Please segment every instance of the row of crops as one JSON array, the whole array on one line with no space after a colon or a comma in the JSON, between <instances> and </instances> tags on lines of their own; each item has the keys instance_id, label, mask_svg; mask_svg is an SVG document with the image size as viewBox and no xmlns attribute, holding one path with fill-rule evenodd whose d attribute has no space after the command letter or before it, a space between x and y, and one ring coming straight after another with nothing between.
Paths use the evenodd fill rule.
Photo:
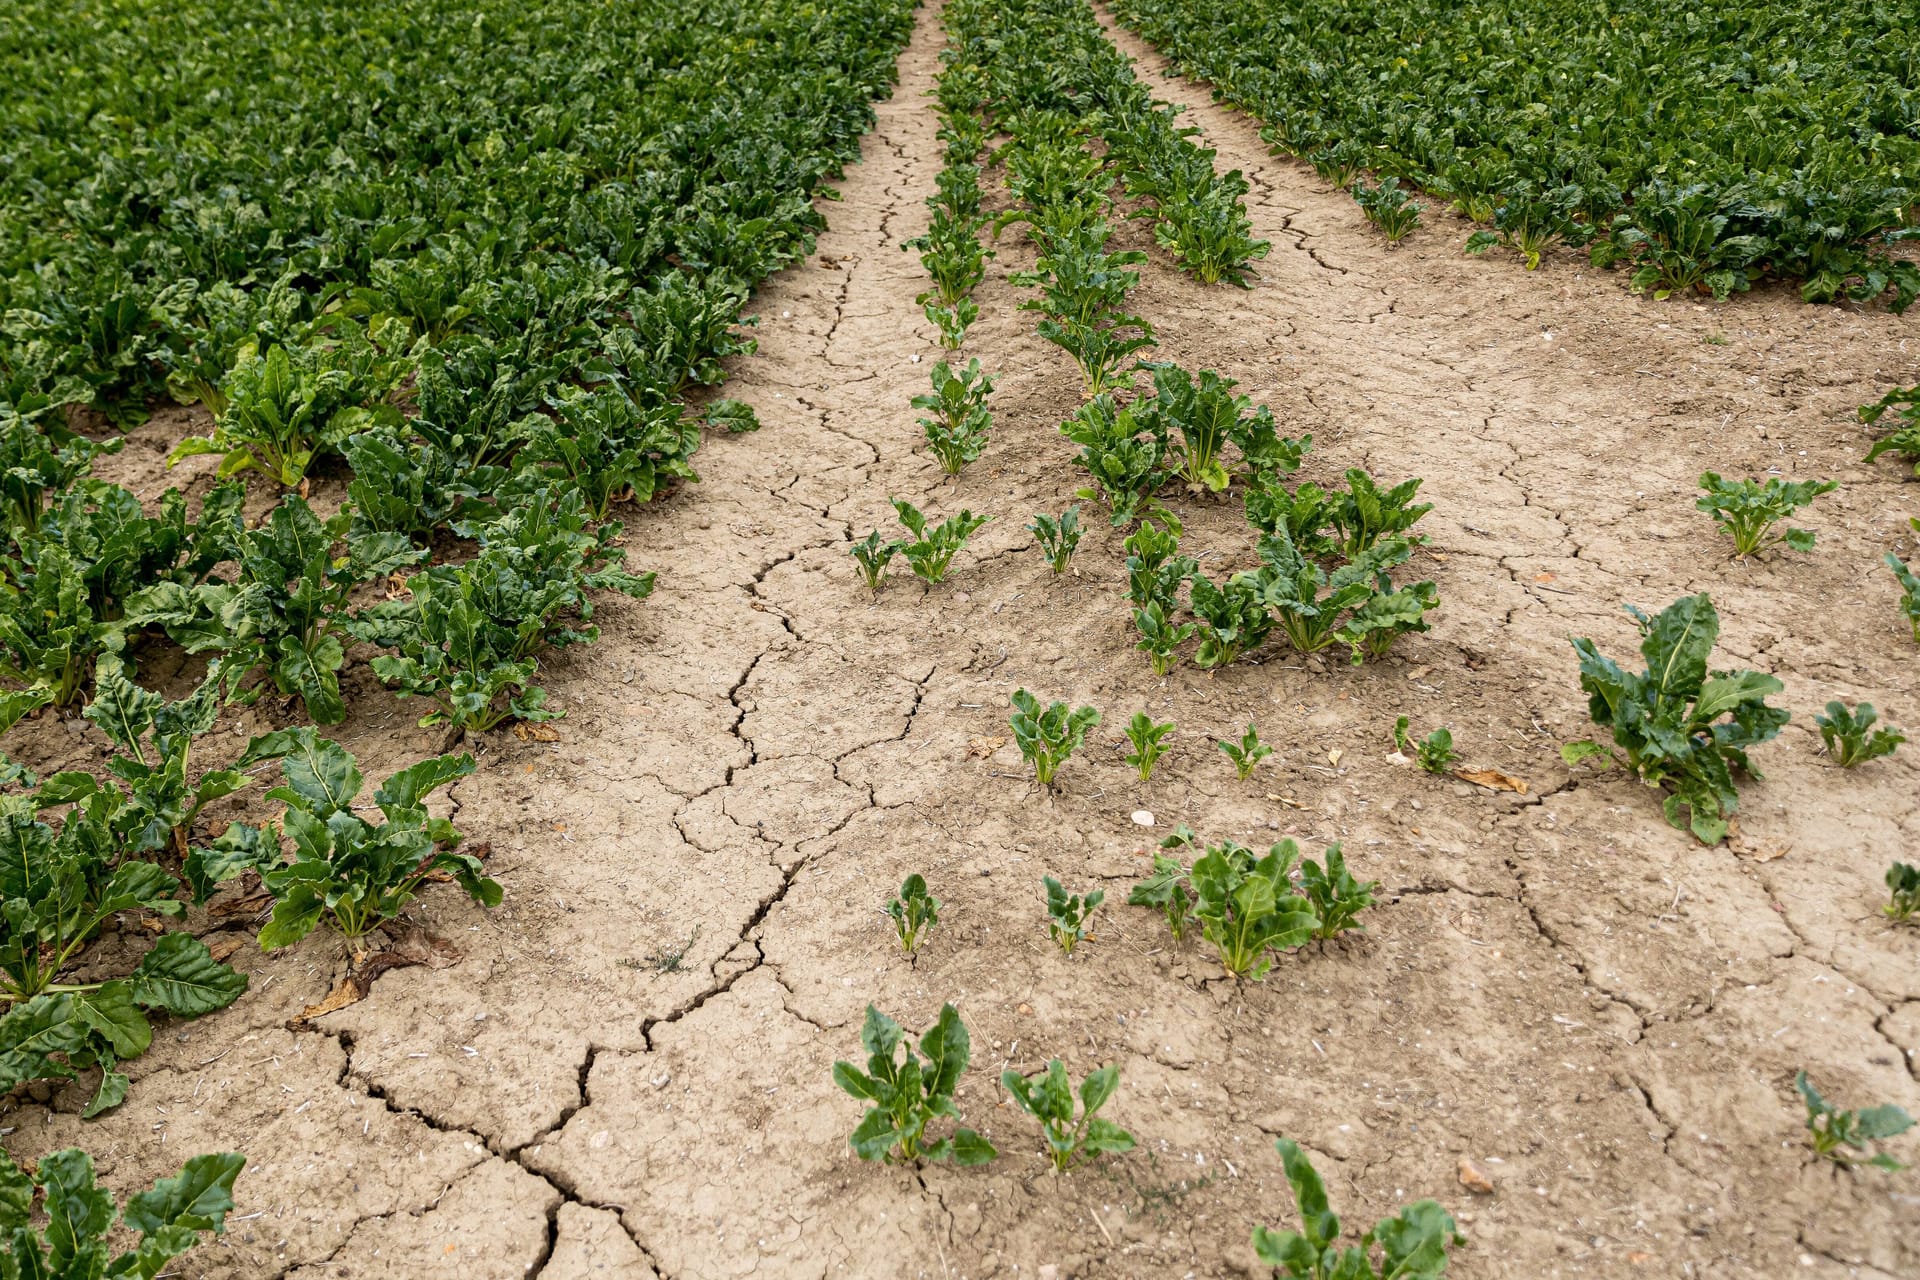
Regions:
<instances>
[{"instance_id":1,"label":"row of crops","mask_svg":"<svg viewBox=\"0 0 1920 1280\"><path fill-rule=\"evenodd\" d=\"M1381 6L1365 0L1115 0L1115 13L1188 71L1264 122L1263 137L1348 186L1362 170L1415 184L1488 226L1469 247L1509 246L1534 266L1550 243L1587 249L1596 263L1629 269L1633 286L1662 293L1698 287L1723 297L1769 275L1797 280L1808 301L1884 299L1901 311L1920 295L1920 266L1897 245L1920 234L1920 31L1909 9L1875 0L1714 0L1679 8L1656 0L1507 0L1473 5L1427 0Z\"/></svg>"},{"instance_id":2,"label":"row of crops","mask_svg":"<svg viewBox=\"0 0 1920 1280\"><path fill-rule=\"evenodd\" d=\"M719 359L753 349L737 328L750 287L812 246L821 186L854 157L912 23L906 0L389 4L47 3L0 12L0 63L13 73L0 113L0 669L0 729L31 715L78 710L111 747L105 767L39 776L17 762L0 766L0 1089L99 1076L86 1116L121 1104L156 1015L198 1017L240 999L248 981L190 931L166 932L116 974L95 941L123 910L175 920L241 876L256 877L273 904L258 943L282 948L323 927L354 939L395 916L429 879L452 881L489 906L502 892L428 798L475 769L466 752L419 761L368 789L352 754L317 730L349 715L340 677L350 644L372 647L374 674L459 734L554 717L536 680L545 651L594 640L593 596L611 590L644 597L653 575L628 572L609 510L686 479L704 429L752 429L752 411L728 400L689 410L688 392L720 379ZM117 1210L74 1149L22 1170L0 1156L8 1273L151 1275L224 1220L241 1155L204 1155ZM128 427L168 399L203 406L212 427L172 451L221 457L214 487L147 500L94 474ZM268 696L295 721L223 757L209 736L224 706ZM203 808L253 786L263 768L280 773L263 823L233 822L209 839ZM141 670L202 654L204 679L177 698L153 690Z\"/></svg>"}]
</instances>

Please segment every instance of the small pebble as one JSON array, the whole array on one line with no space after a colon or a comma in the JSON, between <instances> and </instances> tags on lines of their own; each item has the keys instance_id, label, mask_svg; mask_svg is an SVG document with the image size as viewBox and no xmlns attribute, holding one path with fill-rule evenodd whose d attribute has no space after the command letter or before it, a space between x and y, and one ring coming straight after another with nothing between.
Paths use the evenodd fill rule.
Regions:
<instances>
[{"instance_id":1,"label":"small pebble","mask_svg":"<svg viewBox=\"0 0 1920 1280\"><path fill-rule=\"evenodd\" d=\"M1132 822L1139 826L1151 828L1155 825L1154 815L1148 810L1135 810L1131 815Z\"/></svg>"}]
</instances>

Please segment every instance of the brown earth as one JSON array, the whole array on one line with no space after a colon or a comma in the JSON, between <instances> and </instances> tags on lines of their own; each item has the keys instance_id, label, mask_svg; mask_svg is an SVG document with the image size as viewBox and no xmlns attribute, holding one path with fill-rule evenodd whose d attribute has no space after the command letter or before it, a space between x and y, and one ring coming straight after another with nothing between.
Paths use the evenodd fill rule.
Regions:
<instances>
[{"instance_id":1,"label":"brown earth","mask_svg":"<svg viewBox=\"0 0 1920 1280\"><path fill-rule=\"evenodd\" d=\"M435 889L396 935L438 937L457 963L390 970L360 1004L287 1029L346 974L345 950L324 934L276 955L238 949L253 987L231 1010L160 1032L120 1110L83 1124L80 1087L6 1104L13 1153L84 1143L116 1187L134 1188L202 1149L248 1152L230 1234L178 1263L177 1274L228 1277L1200 1277L1262 1274L1246 1241L1252 1224L1297 1225L1272 1137L1308 1146L1350 1226L1433 1195L1462 1220L1459 1276L1891 1277L1920 1275L1920 1186L1908 1175L1842 1171L1810 1159L1791 1080L1800 1066L1842 1103L1920 1105L1920 935L1879 918L1885 864L1920 851L1914 750L1847 773L1820 756L1810 716L1832 697L1871 699L1894 724L1920 725L1915 659L1881 553L1912 554L1913 489L1890 464L1868 468L1853 409L1920 367L1911 320L1764 291L1721 305L1644 300L1566 253L1529 275L1512 258L1463 259L1465 225L1433 209L1407 245L1388 251L1353 206L1187 82L1154 80L1252 182L1251 217L1273 246L1252 292L1195 285L1156 256L1135 299L1160 332L1160 357L1224 371L1315 445L1302 476L1424 476L1432 541L1413 566L1438 582L1444 609L1386 663L1355 669L1269 650L1213 677L1186 667L1159 681L1133 649L1119 541L1097 517L1070 575L1051 576L1022 525L1067 504L1081 479L1055 426L1078 402L1078 378L996 270L965 351L1000 376L987 454L952 482L925 456L910 408L937 353L912 298L924 281L901 241L921 229L940 155L926 99L942 35L928 9L817 254L759 291L760 345L726 387L758 408L764 430L707 442L698 483L627 516L631 559L662 574L651 600L606 602L602 642L560 654L546 683L568 714L550 744L487 734L451 803L507 892L491 913ZM1657 796L1620 777L1565 769L1556 748L1588 732L1568 636L1632 657L1627 601L1652 608L1704 588L1725 619L1719 661L1779 674L1795 717L1744 789L1738 842L1706 850L1661 821ZM1286 956L1262 984L1237 985L1124 895L1175 822L1215 839L1341 841L1357 874L1385 883L1365 936ZM961 1008L975 1047L960 1106L1003 1152L987 1169L866 1167L845 1146L860 1109L829 1081L870 1001L918 1031L947 1000ZM1056 1178L996 1078L1050 1059L1123 1070L1112 1112L1140 1147ZM1737 564L1692 497L1704 469L1841 479L1811 511L1816 553ZM846 555L850 538L892 523L887 496L993 516L941 587L897 574L872 598ZM1100 707L1106 719L1043 797L1009 741L1007 697L1017 687ZM447 743L355 664L344 740L373 779ZM1389 759L1394 716L1452 728L1467 760L1524 777L1525 796L1429 777ZM1046 939L1040 876L1109 892L1094 937L1068 961ZM1209 573L1252 560L1238 501L1176 498ZM916 966L900 957L878 908L916 870L947 906ZM37 722L6 745L42 769L102 753L84 722ZM105 472L150 494L188 415L162 415ZM1120 761L1119 726L1140 707L1181 727L1150 785ZM1244 784L1212 743L1253 721L1277 752ZM232 750L283 713L264 706L227 723ZM257 902L195 928L248 929ZM1490 1195L1461 1185L1463 1156L1493 1181ZM997 267L1031 261L1009 234Z\"/></svg>"}]
</instances>

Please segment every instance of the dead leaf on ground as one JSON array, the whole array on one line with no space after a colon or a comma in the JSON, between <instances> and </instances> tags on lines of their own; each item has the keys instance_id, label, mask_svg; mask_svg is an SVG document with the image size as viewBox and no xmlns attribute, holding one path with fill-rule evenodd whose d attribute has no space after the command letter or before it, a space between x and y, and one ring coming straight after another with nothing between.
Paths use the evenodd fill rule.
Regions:
<instances>
[{"instance_id":1,"label":"dead leaf on ground","mask_svg":"<svg viewBox=\"0 0 1920 1280\"><path fill-rule=\"evenodd\" d=\"M459 953L448 940L416 928L402 932L388 949L373 954L351 968L345 978L319 1003L307 1007L287 1024L291 1029L366 999L379 976L391 969L418 966L443 969L458 961Z\"/></svg>"},{"instance_id":2,"label":"dead leaf on ground","mask_svg":"<svg viewBox=\"0 0 1920 1280\"><path fill-rule=\"evenodd\" d=\"M1308 806L1292 797L1273 793L1267 793L1266 798L1270 801L1277 802L1288 808L1299 810L1303 810Z\"/></svg>"},{"instance_id":3,"label":"dead leaf on ground","mask_svg":"<svg viewBox=\"0 0 1920 1280\"><path fill-rule=\"evenodd\" d=\"M1458 1161L1458 1180L1461 1185L1471 1192L1478 1194L1492 1194L1495 1190L1495 1185L1491 1177L1475 1162L1467 1156L1461 1156Z\"/></svg>"},{"instance_id":4,"label":"dead leaf on ground","mask_svg":"<svg viewBox=\"0 0 1920 1280\"><path fill-rule=\"evenodd\" d=\"M209 914L217 918L224 918L252 914L269 906L273 900L271 894L263 890L252 894L213 903L209 908Z\"/></svg>"},{"instance_id":5,"label":"dead leaf on ground","mask_svg":"<svg viewBox=\"0 0 1920 1280\"><path fill-rule=\"evenodd\" d=\"M560 740L558 730L546 723L530 723L522 721L514 723L513 732L516 737L525 742L554 742Z\"/></svg>"},{"instance_id":6,"label":"dead leaf on ground","mask_svg":"<svg viewBox=\"0 0 1920 1280\"><path fill-rule=\"evenodd\" d=\"M223 936L206 943L209 954L216 962L224 962L241 948L247 940L247 935L235 933Z\"/></svg>"},{"instance_id":7,"label":"dead leaf on ground","mask_svg":"<svg viewBox=\"0 0 1920 1280\"><path fill-rule=\"evenodd\" d=\"M969 758L988 758L1007 743L1008 739L1003 736L975 736L969 739L967 754Z\"/></svg>"},{"instance_id":8,"label":"dead leaf on ground","mask_svg":"<svg viewBox=\"0 0 1920 1280\"><path fill-rule=\"evenodd\" d=\"M1529 787L1525 780L1492 768L1477 769L1459 768L1452 771L1454 776L1462 780L1488 789L1512 791L1523 795L1528 793Z\"/></svg>"}]
</instances>

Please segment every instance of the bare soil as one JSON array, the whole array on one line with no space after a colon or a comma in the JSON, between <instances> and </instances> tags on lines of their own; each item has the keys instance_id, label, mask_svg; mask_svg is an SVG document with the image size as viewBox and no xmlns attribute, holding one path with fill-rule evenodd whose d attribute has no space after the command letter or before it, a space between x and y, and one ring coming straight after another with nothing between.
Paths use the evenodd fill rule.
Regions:
<instances>
[{"instance_id":1,"label":"bare soil","mask_svg":"<svg viewBox=\"0 0 1920 1280\"><path fill-rule=\"evenodd\" d=\"M82 1123L80 1086L5 1104L14 1154L83 1143L127 1190L208 1149L248 1152L231 1232L176 1268L205 1277L1259 1277L1249 1227L1298 1223L1271 1139L1286 1134L1312 1150L1349 1225L1433 1195L1462 1220L1459 1276L1920 1276L1920 1183L1814 1163L1802 1138L1796 1068L1846 1105L1920 1105L1920 933L1880 919L1885 864L1920 851L1915 750L1845 773L1820 756L1810 717L1832 697L1871 699L1895 725L1920 726L1915 657L1881 553L1911 554L1916 489L1891 464L1867 468L1855 409L1920 367L1913 321L1763 290L1723 305L1639 298L1567 253L1529 275L1513 258L1463 259L1466 226L1435 208L1405 246L1387 250L1349 199L1259 143L1255 122L1216 107L1124 32L1115 37L1253 186L1251 217L1273 247L1251 292L1195 285L1156 256L1136 297L1171 360L1224 371L1314 444L1304 478L1424 476L1432 541L1414 563L1443 596L1434 630L1363 669L1270 651L1211 677L1187 667L1157 681L1133 646L1119 540L1097 515L1071 575L1053 577L1022 526L1082 483L1056 424L1078 404L1078 379L996 270L965 351L999 375L992 446L956 481L939 474L907 406L939 354L912 298L924 281L901 241L921 230L940 156L927 103L942 34L928 8L817 253L758 292L760 353L737 362L725 392L755 404L765 429L706 443L699 482L627 516L630 559L662 575L650 600L603 604L604 638L551 664L558 741L487 734L451 806L507 891L491 913L435 889L394 937L434 963L389 970L360 1004L288 1028L346 975L350 956L326 934L268 956L250 942L260 902L225 900L192 927L233 941L253 988L229 1011L158 1033L120 1110ZM1623 777L1566 770L1556 748L1588 733L1569 636L1634 655L1627 601L1651 608L1704 588L1725 619L1719 663L1779 674L1795 717L1743 790L1738 839L1709 850L1662 822L1657 796ZM1287 956L1262 983L1238 985L1124 896L1175 822L1216 840L1342 842L1356 873L1386 886L1364 936ZM845 1145L860 1108L830 1083L869 1001L918 1030L953 1000L974 1036L961 1107L1003 1152L987 1169L867 1167ZM1053 1058L1123 1070L1111 1115L1140 1138L1135 1152L1056 1177L995 1081ZM1842 480L1809 514L1817 552L1737 564L1692 497L1706 470ZM992 515L945 585L860 586L847 543L892 519L888 496ZM1007 696L1017 687L1100 707L1106 721L1041 796L1009 739ZM448 743L355 663L341 732L371 779ZM1524 777L1525 795L1431 777L1389 759L1394 717L1452 727L1467 761ZM1254 558L1238 501L1178 496L1188 545L1214 576ZM1040 876L1109 892L1094 937L1068 961L1046 940ZM915 870L948 905L917 965L899 956L878 907ZM85 722L35 722L6 746L40 768L98 757L105 745ZM1121 760L1119 725L1141 707L1180 724L1173 752L1147 786ZM107 469L146 494L168 484L159 459L193 415L165 413ZM1253 721L1278 750L1245 784L1213 744ZM224 724L232 750L285 713L263 705ZM1490 1195L1461 1185L1462 1157L1492 1178ZM1031 261L1009 234L997 267Z\"/></svg>"}]
</instances>

